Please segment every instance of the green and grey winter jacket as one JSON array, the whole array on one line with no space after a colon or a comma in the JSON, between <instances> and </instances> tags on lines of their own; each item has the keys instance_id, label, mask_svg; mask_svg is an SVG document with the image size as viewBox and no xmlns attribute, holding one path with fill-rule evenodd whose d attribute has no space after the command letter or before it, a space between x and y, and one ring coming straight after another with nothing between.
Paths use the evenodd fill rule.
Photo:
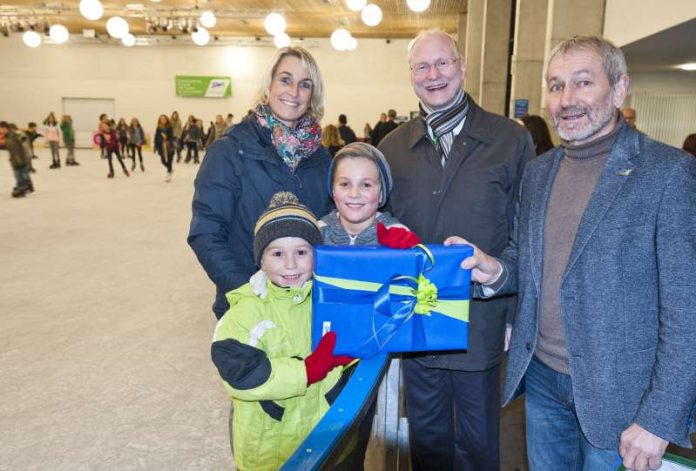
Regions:
<instances>
[{"instance_id":1,"label":"green and grey winter jacket","mask_svg":"<svg viewBox=\"0 0 696 471\"><path fill-rule=\"evenodd\" d=\"M300 288L280 288L267 281L267 295L263 298L256 295L248 283L226 294L231 307L217 324L212 345L212 358L234 403L233 431L235 464L239 470L276 470L282 465L320 420L342 388L342 367L335 368L324 380L308 387L304 360L311 352L311 280Z\"/></svg>"}]
</instances>

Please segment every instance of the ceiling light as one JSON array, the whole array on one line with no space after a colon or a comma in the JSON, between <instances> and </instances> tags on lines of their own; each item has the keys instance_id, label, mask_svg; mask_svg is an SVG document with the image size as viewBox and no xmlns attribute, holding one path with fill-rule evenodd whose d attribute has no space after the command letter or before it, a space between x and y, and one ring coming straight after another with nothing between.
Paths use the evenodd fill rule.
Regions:
<instances>
[{"instance_id":1,"label":"ceiling light","mask_svg":"<svg viewBox=\"0 0 696 471\"><path fill-rule=\"evenodd\" d=\"M383 16L380 7L375 4L369 4L364 7L361 13L361 18L364 23L368 26L374 26L378 25L381 21Z\"/></svg>"},{"instance_id":2,"label":"ceiling light","mask_svg":"<svg viewBox=\"0 0 696 471\"><path fill-rule=\"evenodd\" d=\"M128 33L122 37L121 41L123 45L127 47L131 47L134 46L136 41L134 36L132 34Z\"/></svg>"},{"instance_id":3,"label":"ceiling light","mask_svg":"<svg viewBox=\"0 0 696 471\"><path fill-rule=\"evenodd\" d=\"M129 26L127 21L120 17L116 16L108 19L106 23L106 28L109 35L116 39L120 39L124 37L129 31Z\"/></svg>"},{"instance_id":4,"label":"ceiling light","mask_svg":"<svg viewBox=\"0 0 696 471\"><path fill-rule=\"evenodd\" d=\"M202 12L200 16L200 21L202 25L206 28L213 28L216 24L217 20L213 12L209 10L207 10Z\"/></svg>"},{"instance_id":5,"label":"ceiling light","mask_svg":"<svg viewBox=\"0 0 696 471\"><path fill-rule=\"evenodd\" d=\"M427 10L430 5L431 1L432 0L407 0L407 4L409 8L410 9L415 12L419 13L424 11Z\"/></svg>"},{"instance_id":6,"label":"ceiling light","mask_svg":"<svg viewBox=\"0 0 696 471\"><path fill-rule=\"evenodd\" d=\"M99 0L81 0L79 6L79 11L86 19L94 21L100 19L104 12L103 6Z\"/></svg>"},{"instance_id":7,"label":"ceiling light","mask_svg":"<svg viewBox=\"0 0 696 471\"><path fill-rule=\"evenodd\" d=\"M275 36L273 41L275 46L280 49L281 48L287 47L289 46L291 41L289 35L286 33L282 33L280 34Z\"/></svg>"},{"instance_id":8,"label":"ceiling light","mask_svg":"<svg viewBox=\"0 0 696 471\"><path fill-rule=\"evenodd\" d=\"M29 30L24 33L22 37L24 44L29 47L34 48L41 46L42 39L40 34L33 30Z\"/></svg>"},{"instance_id":9,"label":"ceiling light","mask_svg":"<svg viewBox=\"0 0 696 471\"><path fill-rule=\"evenodd\" d=\"M346 50L347 50L351 51L356 49L357 47L357 39L351 36L349 39L346 44Z\"/></svg>"},{"instance_id":10,"label":"ceiling light","mask_svg":"<svg viewBox=\"0 0 696 471\"><path fill-rule=\"evenodd\" d=\"M285 31L287 23L284 17L279 13L273 12L266 16L264 23L264 26L267 32L272 36L276 36Z\"/></svg>"},{"instance_id":11,"label":"ceiling light","mask_svg":"<svg viewBox=\"0 0 696 471\"><path fill-rule=\"evenodd\" d=\"M56 24L51 26L49 30L49 34L52 40L56 43L61 44L66 42L69 38L69 32L65 26L58 24Z\"/></svg>"},{"instance_id":12,"label":"ceiling light","mask_svg":"<svg viewBox=\"0 0 696 471\"><path fill-rule=\"evenodd\" d=\"M686 63L678 66L678 68L683 70L686 71L696 71L696 63Z\"/></svg>"},{"instance_id":13,"label":"ceiling light","mask_svg":"<svg viewBox=\"0 0 696 471\"><path fill-rule=\"evenodd\" d=\"M363 9L366 5L367 4L367 0L346 0L346 5L350 10L355 11L359 11Z\"/></svg>"},{"instance_id":14,"label":"ceiling light","mask_svg":"<svg viewBox=\"0 0 696 471\"><path fill-rule=\"evenodd\" d=\"M210 36L208 31L203 27L198 27L195 32L192 33L191 36L194 43L199 46L204 46L209 42Z\"/></svg>"},{"instance_id":15,"label":"ceiling light","mask_svg":"<svg viewBox=\"0 0 696 471\"><path fill-rule=\"evenodd\" d=\"M350 43L352 37L349 31L343 28L338 28L332 32L330 39L331 44L336 50L340 51L347 50Z\"/></svg>"}]
</instances>

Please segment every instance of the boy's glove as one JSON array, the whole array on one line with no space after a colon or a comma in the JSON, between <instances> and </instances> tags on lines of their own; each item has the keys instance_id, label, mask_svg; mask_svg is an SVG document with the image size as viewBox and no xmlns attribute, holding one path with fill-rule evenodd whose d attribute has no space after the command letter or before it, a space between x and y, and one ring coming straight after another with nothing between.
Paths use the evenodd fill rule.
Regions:
<instances>
[{"instance_id":1,"label":"boy's glove","mask_svg":"<svg viewBox=\"0 0 696 471\"><path fill-rule=\"evenodd\" d=\"M409 249L421 243L420 239L416 233L402 227L394 227L388 228L382 223L378 223L376 228L377 230L377 236L379 244L390 248L401 249Z\"/></svg>"},{"instance_id":2,"label":"boy's glove","mask_svg":"<svg viewBox=\"0 0 696 471\"><path fill-rule=\"evenodd\" d=\"M353 358L343 355L334 356L333 352L336 342L336 335L332 330L323 336L316 348L304 361L307 375L307 386L323 380L332 369L337 366L343 366L353 361Z\"/></svg>"}]
</instances>

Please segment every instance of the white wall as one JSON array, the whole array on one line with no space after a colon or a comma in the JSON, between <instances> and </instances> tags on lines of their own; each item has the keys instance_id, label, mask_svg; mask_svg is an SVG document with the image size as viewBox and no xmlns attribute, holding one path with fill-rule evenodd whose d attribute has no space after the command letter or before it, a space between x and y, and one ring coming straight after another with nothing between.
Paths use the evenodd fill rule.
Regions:
<instances>
[{"instance_id":1,"label":"white wall","mask_svg":"<svg viewBox=\"0 0 696 471\"><path fill-rule=\"evenodd\" d=\"M630 79L629 94L640 93L686 94L696 94L696 72L676 71L630 73L630 63L629 66L629 73Z\"/></svg>"},{"instance_id":2,"label":"white wall","mask_svg":"<svg viewBox=\"0 0 696 471\"><path fill-rule=\"evenodd\" d=\"M275 49L271 47L194 46L189 45L134 47L88 44L45 44L34 50L23 45L20 35L14 34L9 38L0 38L0 55L3 59L0 69L0 118L24 126L29 121L41 122L51 109L60 115L63 97L114 98L116 118L137 116L148 132L152 130L159 114L169 114L175 109L184 117L194 114L209 122L217 114L233 113L237 122L252 105L258 83ZM407 40L360 40L357 50L350 52L336 52L330 45L328 39L312 39L309 49L319 64L326 85L324 125L337 122L338 114L345 113L351 126L362 137L365 122L376 123L380 113L394 107L401 116L417 109L417 101L410 85L406 56ZM175 96L174 75L223 75L232 77L232 97L228 99L183 98Z\"/></svg>"},{"instance_id":3,"label":"white wall","mask_svg":"<svg viewBox=\"0 0 696 471\"><path fill-rule=\"evenodd\" d=\"M620 47L691 19L696 18L696 0L606 0L603 35L617 46Z\"/></svg>"}]
</instances>

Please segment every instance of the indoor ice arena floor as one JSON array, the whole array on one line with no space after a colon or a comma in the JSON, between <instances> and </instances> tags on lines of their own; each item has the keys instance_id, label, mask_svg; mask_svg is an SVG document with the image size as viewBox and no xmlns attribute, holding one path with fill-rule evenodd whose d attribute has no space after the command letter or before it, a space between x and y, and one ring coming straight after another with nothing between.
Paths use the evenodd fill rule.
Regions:
<instances>
[{"instance_id":1,"label":"indoor ice arena floor","mask_svg":"<svg viewBox=\"0 0 696 471\"><path fill-rule=\"evenodd\" d=\"M107 163L93 150L77 150L80 166L49 170L50 158L47 149L38 149L39 159L33 161L38 173L32 175L36 192L24 198L10 198L14 181L5 151L0 151L0 460L0 470L212 470L233 469L227 434L228 400L208 355L215 320L210 308L215 291L186 243L196 165L177 164L171 183L164 183L165 170L151 151L145 154L146 173L137 170L127 179L118 168L114 179L106 179ZM515 404L502 413L502 470L526 470L523 454L523 421L520 404ZM368 453L368 469L381 469L378 453Z\"/></svg>"}]
</instances>

